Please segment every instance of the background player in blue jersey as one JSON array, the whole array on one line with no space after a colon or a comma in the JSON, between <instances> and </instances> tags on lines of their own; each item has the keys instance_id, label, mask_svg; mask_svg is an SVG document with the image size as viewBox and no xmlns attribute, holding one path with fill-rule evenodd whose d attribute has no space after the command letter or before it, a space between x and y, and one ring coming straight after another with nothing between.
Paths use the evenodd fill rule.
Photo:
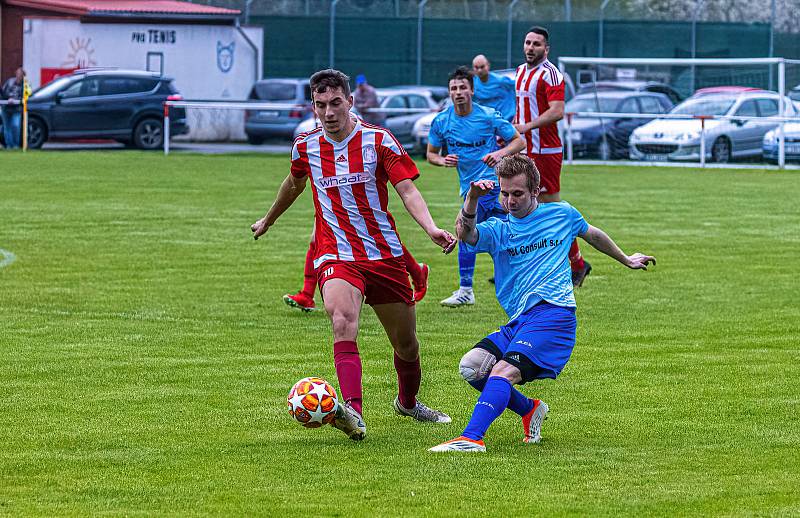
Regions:
<instances>
[{"instance_id":1,"label":"background player in blue jersey","mask_svg":"<svg viewBox=\"0 0 800 518\"><path fill-rule=\"evenodd\" d=\"M538 203L540 174L531 160L521 154L504 159L497 167L503 203L510 213L506 221L495 218L475 225L478 199L495 188L493 182L484 180L473 183L457 221L458 239L473 251L490 253L494 261L497 298L509 317L507 324L485 338L463 357L460 364L461 374L472 386L482 391L469 422L461 436L430 449L435 452L450 451L486 452L483 438L490 425L507 408L522 416L525 443L538 443L541 438L541 424L548 412L548 406L541 400L529 399L512 386L537 379L556 378L568 361L575 343L576 330L575 303L568 254L573 240L578 235L595 248L632 269L645 269L656 258L641 254L626 255L605 232L588 224L577 210L565 202Z\"/></svg>"},{"instance_id":2,"label":"background player in blue jersey","mask_svg":"<svg viewBox=\"0 0 800 518\"><path fill-rule=\"evenodd\" d=\"M490 62L484 55L480 54L473 59L473 71L476 77L474 84L474 101L485 107L494 108L510 123L516 115L516 92L515 81L510 77L503 76L490 71Z\"/></svg>"},{"instance_id":3,"label":"background player in blue jersey","mask_svg":"<svg viewBox=\"0 0 800 518\"><path fill-rule=\"evenodd\" d=\"M457 168L460 184L460 196L465 197L472 183L481 180L496 180L494 166L505 156L519 152L524 148L525 143L512 125L495 110L473 103L473 75L468 67L459 67L449 77L449 92L453 105L436 116L431 126L427 151L427 159L432 165ZM475 252L459 247L458 259L459 263L460 287L449 297L440 303L445 306L454 307L475 304L475 298L472 287L475 262ZM476 221L481 222L493 216L505 217L505 212L498 200L499 188L485 194L478 202ZM503 149L497 149L496 139L499 135L507 144ZM447 146L447 155L442 157L440 153L443 146Z\"/></svg>"}]
</instances>

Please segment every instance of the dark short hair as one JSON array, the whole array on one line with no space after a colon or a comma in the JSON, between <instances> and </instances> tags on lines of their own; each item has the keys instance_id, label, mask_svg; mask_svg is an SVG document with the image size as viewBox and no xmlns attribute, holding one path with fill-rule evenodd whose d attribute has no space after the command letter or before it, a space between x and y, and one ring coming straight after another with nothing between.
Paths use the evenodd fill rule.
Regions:
<instances>
[{"instance_id":1,"label":"dark short hair","mask_svg":"<svg viewBox=\"0 0 800 518\"><path fill-rule=\"evenodd\" d=\"M474 89L474 74L471 68L464 66L459 66L449 75L448 79L448 83L453 80L466 80L469 82L470 88Z\"/></svg>"},{"instance_id":2,"label":"dark short hair","mask_svg":"<svg viewBox=\"0 0 800 518\"><path fill-rule=\"evenodd\" d=\"M309 82L312 95L315 93L324 93L330 88L341 90L346 98L350 98L351 92L349 81L349 77L340 71L333 69L324 69L312 75Z\"/></svg>"},{"instance_id":3,"label":"dark short hair","mask_svg":"<svg viewBox=\"0 0 800 518\"><path fill-rule=\"evenodd\" d=\"M549 44L549 32L546 28L539 26L534 26L530 28L529 28L526 34L529 33L534 33L540 35L544 37L546 43Z\"/></svg>"},{"instance_id":4,"label":"dark short hair","mask_svg":"<svg viewBox=\"0 0 800 518\"><path fill-rule=\"evenodd\" d=\"M531 193L540 186L540 174L533 160L526 156L521 154L515 154L504 157L495 168L498 178L511 178L521 175L525 175L528 189Z\"/></svg>"}]
</instances>

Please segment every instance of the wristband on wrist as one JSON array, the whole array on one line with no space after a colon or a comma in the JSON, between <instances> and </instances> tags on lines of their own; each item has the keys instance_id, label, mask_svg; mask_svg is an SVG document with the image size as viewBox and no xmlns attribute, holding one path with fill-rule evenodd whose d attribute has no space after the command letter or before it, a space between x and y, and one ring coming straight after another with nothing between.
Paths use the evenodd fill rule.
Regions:
<instances>
[{"instance_id":1,"label":"wristband on wrist","mask_svg":"<svg viewBox=\"0 0 800 518\"><path fill-rule=\"evenodd\" d=\"M476 218L476 214L469 214L465 211L463 207L462 206L461 212L462 216L468 219L474 219Z\"/></svg>"}]
</instances>

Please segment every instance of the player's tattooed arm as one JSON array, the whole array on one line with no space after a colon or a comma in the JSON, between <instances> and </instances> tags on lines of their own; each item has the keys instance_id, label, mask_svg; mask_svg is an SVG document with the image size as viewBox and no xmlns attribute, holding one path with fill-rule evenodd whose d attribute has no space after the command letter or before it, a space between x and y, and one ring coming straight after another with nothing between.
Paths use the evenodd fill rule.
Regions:
<instances>
[{"instance_id":1,"label":"player's tattooed arm","mask_svg":"<svg viewBox=\"0 0 800 518\"><path fill-rule=\"evenodd\" d=\"M275 200L266 215L251 225L251 229L253 236L256 240L265 233L276 221L294 202L302 193L305 188L307 177L298 178L289 173L286 179L282 182Z\"/></svg>"},{"instance_id":2,"label":"player's tattooed arm","mask_svg":"<svg viewBox=\"0 0 800 518\"><path fill-rule=\"evenodd\" d=\"M615 259L627 267L633 269L641 269L646 270L648 265L651 263L655 266L656 262L655 257L637 253L629 256L625 254L613 240L602 230L596 227L589 225L588 229L581 237L592 246L599 251Z\"/></svg>"},{"instance_id":3,"label":"player's tattooed arm","mask_svg":"<svg viewBox=\"0 0 800 518\"><path fill-rule=\"evenodd\" d=\"M490 193L494 188L494 182L489 180L481 180L472 183L456 221L456 230L458 239L470 245L477 244L479 233L476 227L476 218L479 199L483 196Z\"/></svg>"}]
</instances>

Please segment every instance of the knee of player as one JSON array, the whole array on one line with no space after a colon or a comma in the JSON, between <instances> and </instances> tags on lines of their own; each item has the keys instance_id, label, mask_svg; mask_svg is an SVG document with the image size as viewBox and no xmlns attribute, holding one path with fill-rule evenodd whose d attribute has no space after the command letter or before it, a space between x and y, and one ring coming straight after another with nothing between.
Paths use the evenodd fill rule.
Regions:
<instances>
[{"instance_id":1,"label":"knee of player","mask_svg":"<svg viewBox=\"0 0 800 518\"><path fill-rule=\"evenodd\" d=\"M358 322L357 315L344 311L334 311L330 316L332 323L334 329L347 329L353 327L358 327Z\"/></svg>"},{"instance_id":2,"label":"knee of player","mask_svg":"<svg viewBox=\"0 0 800 518\"><path fill-rule=\"evenodd\" d=\"M479 348L474 348L466 353L462 358L459 365L459 370L462 377L468 382L481 380L488 376L496 362L495 356L487 350Z\"/></svg>"},{"instance_id":3,"label":"knee of player","mask_svg":"<svg viewBox=\"0 0 800 518\"><path fill-rule=\"evenodd\" d=\"M508 380L512 383L519 383L522 379L522 373L518 367L505 361L498 362L492 367L490 375L504 378Z\"/></svg>"}]
</instances>

